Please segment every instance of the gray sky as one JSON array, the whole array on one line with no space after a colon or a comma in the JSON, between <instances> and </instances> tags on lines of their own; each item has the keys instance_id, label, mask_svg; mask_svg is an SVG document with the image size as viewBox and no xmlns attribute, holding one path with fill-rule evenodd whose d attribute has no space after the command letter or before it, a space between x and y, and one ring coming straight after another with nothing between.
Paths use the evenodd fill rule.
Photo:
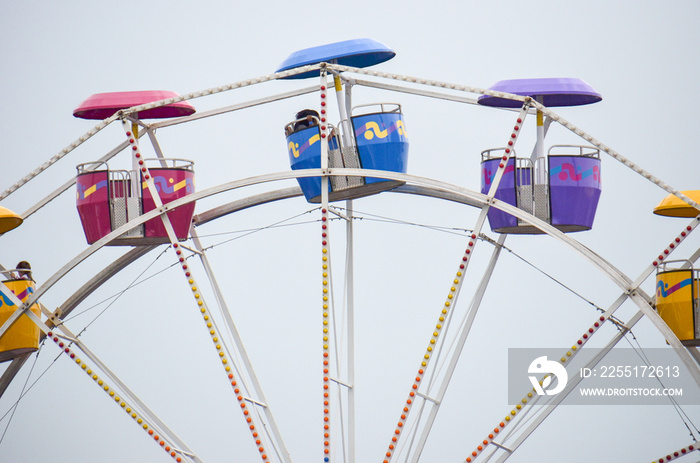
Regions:
<instances>
[{"instance_id":1,"label":"gray sky","mask_svg":"<svg viewBox=\"0 0 700 463\"><path fill-rule=\"evenodd\" d=\"M3 107L0 117L4 164L0 182L2 191L95 125L72 117L72 111L89 95L107 91L165 89L183 94L271 73L291 53L305 47L370 36L393 48L398 55L375 69L485 88L502 79L534 77L579 77L603 95L602 103L557 112L677 189L697 189L694 99L697 93L698 4L694 2L585 2L443 2L260 2L242 5L204 0L200 2L120 2L109 6L79 2L0 3ZM128 268L79 307L91 310L66 323L82 339L207 462L259 460L179 270L167 268L175 258L161 247ZM380 461L464 248L465 236L369 220L370 214L423 224L459 228L473 228L478 210L431 200L386 194L354 202L365 218L356 230L358 461ZM200 229L214 267L294 461L321 460L320 326L317 223L270 229L223 244L239 231L269 225L314 209L300 198L234 214ZM504 252L425 451L425 461L462 461L508 411L506 358L508 347L569 347L597 316L591 306L509 253ZM48 343L42 348L28 384L53 364L20 403L0 444L1 462L169 461L169 457L82 373ZM686 428L673 407L560 407L510 461L650 461L692 443ZM311 95L157 132L166 156L194 159L199 191L231 180L289 169L282 128L299 108L317 105L317 96ZM357 87L355 102L401 102L411 143L408 172L478 190L480 151L505 144L515 114ZM666 193L603 154L603 192L593 230L574 236L634 279L688 222L650 214ZM70 190L0 240L0 263L8 267L25 258L32 263L38 283L46 280L86 247ZM618 288L574 253L547 237L515 236L505 242L509 248L601 307L608 307L619 294ZM75 165L96 159L123 140L121 128L113 124L1 204L21 213L75 174ZM126 251L109 247L98 252L48 292L42 301L50 308L58 306L95 272ZM312 84L316 82L276 82L191 101L199 112ZM644 319L633 331L642 347L665 348L664 338ZM29 374L29 362L0 402L0 416L11 408ZM474 288L492 247L480 242L467 282ZM196 212L272 187L264 186L201 201ZM336 277L342 277L343 225L332 228ZM100 303L136 280L156 274L109 306ZM547 144L578 142L575 136L553 126ZM686 259L698 246L698 237L690 236L673 257ZM518 145L528 155L535 137L531 119ZM591 345L600 346L616 331L606 326ZM687 415L698 424L698 407L685 407ZM637 310L627 303L619 314L627 318ZM318 212L302 215L296 222L316 219ZM124 154L110 166L127 167ZM643 287L651 295L654 283L650 278ZM337 278L337 300L342 293L341 278ZM10 415L0 420L3 433Z\"/></svg>"}]
</instances>

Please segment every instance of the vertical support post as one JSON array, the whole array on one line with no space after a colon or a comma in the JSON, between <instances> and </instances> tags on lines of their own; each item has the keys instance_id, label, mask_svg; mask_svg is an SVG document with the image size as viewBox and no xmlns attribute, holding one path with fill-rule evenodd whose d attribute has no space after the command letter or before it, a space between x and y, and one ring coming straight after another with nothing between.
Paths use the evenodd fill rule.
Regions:
<instances>
[{"instance_id":1,"label":"vertical support post","mask_svg":"<svg viewBox=\"0 0 700 463\"><path fill-rule=\"evenodd\" d=\"M339 113L341 122L340 123L341 127L344 123L348 125L341 130L343 146L352 146L352 134L348 133L350 129L348 114L344 99L344 95L342 81L338 74L334 74L334 84L338 106Z\"/></svg>"},{"instance_id":2,"label":"vertical support post","mask_svg":"<svg viewBox=\"0 0 700 463\"><path fill-rule=\"evenodd\" d=\"M346 244L347 250L346 261L347 305L347 376L349 387L347 391L348 396L348 463L355 463L355 447L356 443L355 428L355 399L354 350L354 246L353 223L353 200L347 200L346 205L347 220L346 225Z\"/></svg>"},{"instance_id":3,"label":"vertical support post","mask_svg":"<svg viewBox=\"0 0 700 463\"><path fill-rule=\"evenodd\" d=\"M138 113L134 113L131 117L135 120L131 122L131 131L135 140L139 139ZM132 156L132 171L136 174L139 170L139 166L136 158Z\"/></svg>"},{"instance_id":4,"label":"vertical support post","mask_svg":"<svg viewBox=\"0 0 700 463\"><path fill-rule=\"evenodd\" d=\"M355 463L356 456L355 401L354 350L354 258L353 235L353 200L346 200L346 207L347 218L346 227L346 267L345 271L346 287L346 318L347 354L347 382L349 386L347 390L347 423L348 427L347 436L347 462ZM343 93L342 80L338 74L334 74L334 85L338 104L339 116L341 121L340 126L347 124L341 130L343 146L349 147L355 144L349 117L351 110L351 85L347 84Z\"/></svg>"},{"instance_id":5,"label":"vertical support post","mask_svg":"<svg viewBox=\"0 0 700 463\"><path fill-rule=\"evenodd\" d=\"M143 209L141 187L140 177L139 173L140 167L138 163L138 159L132 155L131 157L132 167L129 176L132 180L128 182L129 193L123 192L124 196L126 212L126 221L132 220L130 205L130 198L138 198L138 208L135 214L137 216L141 214ZM131 128L132 138L138 143L139 136L138 113L135 113L131 116L135 119L131 123ZM126 128L127 124L123 124L124 128ZM144 226L144 237L145 235L145 224ZM110 199L112 194L110 193ZM112 215L113 211L110 212Z\"/></svg>"},{"instance_id":6,"label":"vertical support post","mask_svg":"<svg viewBox=\"0 0 700 463\"><path fill-rule=\"evenodd\" d=\"M345 105L346 117L352 117L352 88L353 84L346 80L345 91ZM354 134L351 133L350 138L351 143L354 143ZM352 129L352 125L348 118L348 128Z\"/></svg>"},{"instance_id":7,"label":"vertical support post","mask_svg":"<svg viewBox=\"0 0 700 463\"><path fill-rule=\"evenodd\" d=\"M538 108L536 115L536 125L537 123L535 157L534 162L536 174L536 184L546 184L546 172L545 157L544 140L545 136L544 115ZM542 105L543 96L537 96L536 101Z\"/></svg>"}]
</instances>

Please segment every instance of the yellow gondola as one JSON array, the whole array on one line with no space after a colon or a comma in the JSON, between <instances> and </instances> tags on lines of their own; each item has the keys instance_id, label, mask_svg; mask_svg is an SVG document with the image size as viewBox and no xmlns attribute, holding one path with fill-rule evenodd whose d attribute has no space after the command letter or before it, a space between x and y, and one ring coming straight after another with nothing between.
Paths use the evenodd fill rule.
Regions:
<instances>
[{"instance_id":1,"label":"yellow gondola","mask_svg":"<svg viewBox=\"0 0 700 463\"><path fill-rule=\"evenodd\" d=\"M38 347L40 335L40 329L25 313L0 339L0 362L11 360L19 356L36 351ZM27 300L34 291L35 287L33 281L28 279L14 279L1 282L23 302ZM16 311L17 306L2 294L0 294L0 327ZM41 311L38 304L33 304L30 309L37 317L40 317Z\"/></svg>"}]
</instances>

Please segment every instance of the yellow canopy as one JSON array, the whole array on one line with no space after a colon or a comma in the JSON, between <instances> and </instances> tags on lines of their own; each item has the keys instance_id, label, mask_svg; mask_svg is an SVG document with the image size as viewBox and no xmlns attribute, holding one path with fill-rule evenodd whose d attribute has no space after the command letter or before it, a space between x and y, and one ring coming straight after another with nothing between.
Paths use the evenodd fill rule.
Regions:
<instances>
[{"instance_id":1,"label":"yellow canopy","mask_svg":"<svg viewBox=\"0 0 700 463\"><path fill-rule=\"evenodd\" d=\"M17 227L22 224L23 220L19 215L7 208L0 206L0 234L11 230Z\"/></svg>"},{"instance_id":2,"label":"yellow canopy","mask_svg":"<svg viewBox=\"0 0 700 463\"><path fill-rule=\"evenodd\" d=\"M660 202L654 209L654 213L658 215L673 217L681 217L690 218L695 217L700 214L700 210L694 208L677 197L673 195L669 195ZM680 192L700 205L700 190L689 190Z\"/></svg>"}]
</instances>

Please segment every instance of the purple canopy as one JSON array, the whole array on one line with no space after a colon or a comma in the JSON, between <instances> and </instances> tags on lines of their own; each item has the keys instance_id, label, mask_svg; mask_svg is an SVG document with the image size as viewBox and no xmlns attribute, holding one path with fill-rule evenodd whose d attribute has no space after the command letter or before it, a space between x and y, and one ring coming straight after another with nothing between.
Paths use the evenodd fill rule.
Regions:
<instances>
[{"instance_id":1,"label":"purple canopy","mask_svg":"<svg viewBox=\"0 0 700 463\"><path fill-rule=\"evenodd\" d=\"M602 101L602 96L598 93L586 82L577 78L539 78L537 79L516 79L499 81L494 85L489 90L509 93L537 98L543 105L548 107L585 105ZM484 95L479 98L478 103L485 106L514 108L523 106L519 101L500 98L488 95Z\"/></svg>"},{"instance_id":2,"label":"purple canopy","mask_svg":"<svg viewBox=\"0 0 700 463\"><path fill-rule=\"evenodd\" d=\"M100 120L110 117L119 110L166 99L180 97L177 93L170 91L150 90L152 91L136 91L101 93L90 96L73 111L73 115L79 118ZM138 113L139 119L167 118L185 116L195 113L195 109L187 100L143 111Z\"/></svg>"}]
</instances>

